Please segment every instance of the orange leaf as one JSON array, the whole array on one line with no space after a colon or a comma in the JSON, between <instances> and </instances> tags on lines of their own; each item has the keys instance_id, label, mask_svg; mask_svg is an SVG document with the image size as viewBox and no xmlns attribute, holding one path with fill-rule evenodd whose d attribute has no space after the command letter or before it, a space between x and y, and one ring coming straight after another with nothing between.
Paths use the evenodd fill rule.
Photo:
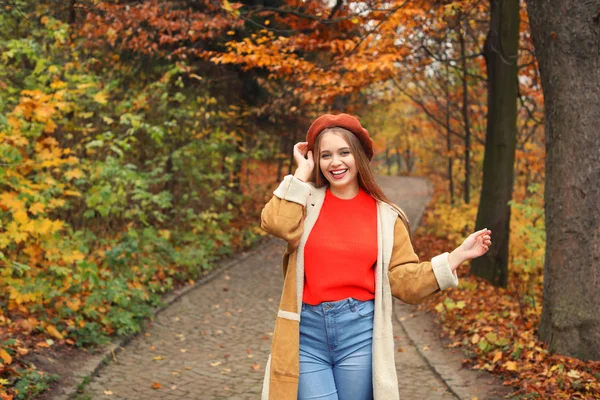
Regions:
<instances>
[{"instance_id":1,"label":"orange leaf","mask_svg":"<svg viewBox=\"0 0 600 400\"><path fill-rule=\"evenodd\" d=\"M502 357L503 353L501 351L497 351L495 354L492 362L495 363L499 361Z\"/></svg>"},{"instance_id":2,"label":"orange leaf","mask_svg":"<svg viewBox=\"0 0 600 400\"><path fill-rule=\"evenodd\" d=\"M55 326L51 325L49 325L46 327L46 331L51 335L60 340L61 340L64 338L62 334L57 330Z\"/></svg>"},{"instance_id":3,"label":"orange leaf","mask_svg":"<svg viewBox=\"0 0 600 400\"><path fill-rule=\"evenodd\" d=\"M12 357L3 349L1 349L0 352L0 358L2 358L6 364L11 364L12 362Z\"/></svg>"},{"instance_id":4,"label":"orange leaf","mask_svg":"<svg viewBox=\"0 0 600 400\"><path fill-rule=\"evenodd\" d=\"M162 387L160 383L156 382L153 382L152 384L152 388L155 389L160 389Z\"/></svg>"}]
</instances>

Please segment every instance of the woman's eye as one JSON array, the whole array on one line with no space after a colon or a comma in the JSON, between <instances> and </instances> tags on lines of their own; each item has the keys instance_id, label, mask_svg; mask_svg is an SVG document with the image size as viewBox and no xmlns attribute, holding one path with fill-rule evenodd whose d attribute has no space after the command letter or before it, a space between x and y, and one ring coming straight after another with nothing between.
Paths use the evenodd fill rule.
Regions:
<instances>
[{"instance_id":1,"label":"woman's eye","mask_svg":"<svg viewBox=\"0 0 600 400\"><path fill-rule=\"evenodd\" d=\"M329 155L328 154L324 154L320 157L324 159L325 159L329 157Z\"/></svg>"},{"instance_id":2,"label":"woman's eye","mask_svg":"<svg viewBox=\"0 0 600 400\"><path fill-rule=\"evenodd\" d=\"M348 151L344 151L340 154L345 155L347 155L351 153Z\"/></svg>"}]
</instances>

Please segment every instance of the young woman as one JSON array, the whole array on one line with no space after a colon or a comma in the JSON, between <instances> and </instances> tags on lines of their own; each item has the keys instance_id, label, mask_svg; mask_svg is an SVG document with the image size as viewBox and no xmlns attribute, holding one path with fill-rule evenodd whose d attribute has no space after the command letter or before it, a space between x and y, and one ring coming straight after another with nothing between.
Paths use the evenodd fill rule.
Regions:
<instances>
[{"instance_id":1,"label":"young woman","mask_svg":"<svg viewBox=\"0 0 600 400\"><path fill-rule=\"evenodd\" d=\"M485 254L491 244L491 231L484 229L472 234L455 250L435 257L430 261L419 262L410 240L408 220L400 208L390 202L375 182L369 163L373 155L372 139L356 118L346 114L326 114L314 121L308 131L306 141L294 145L294 157L298 167L293 175L286 176L262 211L261 228L286 241L287 248L283 257L284 285L275 327L271 351L266 367L262 398L273 400L319 399L328 400L395 400L399 399L392 326L392 296L413 305L444 289L458 285L456 270L463 262Z\"/></svg>"}]
</instances>

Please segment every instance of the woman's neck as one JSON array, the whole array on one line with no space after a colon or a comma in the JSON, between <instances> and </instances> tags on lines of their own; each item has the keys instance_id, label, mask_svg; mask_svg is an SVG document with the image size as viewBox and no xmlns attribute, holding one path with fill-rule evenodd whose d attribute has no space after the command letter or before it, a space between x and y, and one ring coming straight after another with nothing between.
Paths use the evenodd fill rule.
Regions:
<instances>
[{"instance_id":1,"label":"woman's neck","mask_svg":"<svg viewBox=\"0 0 600 400\"><path fill-rule=\"evenodd\" d=\"M357 181L341 187L335 187L329 184L329 189L334 196L341 199L351 199L357 196L359 192L360 187Z\"/></svg>"}]
</instances>

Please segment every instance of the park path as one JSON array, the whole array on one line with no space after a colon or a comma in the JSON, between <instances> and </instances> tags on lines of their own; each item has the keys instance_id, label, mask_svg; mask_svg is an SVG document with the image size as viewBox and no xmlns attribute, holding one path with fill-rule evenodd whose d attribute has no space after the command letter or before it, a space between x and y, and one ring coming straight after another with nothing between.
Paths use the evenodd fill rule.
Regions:
<instances>
[{"instance_id":1,"label":"park path","mask_svg":"<svg viewBox=\"0 0 600 400\"><path fill-rule=\"evenodd\" d=\"M259 399L265 365L269 351L283 281L280 264L285 244L274 238L255 250L243 261L229 268L210 281L190 291L159 314L148 330L134 339L94 376L80 399L188 399L201 400L224 399ZM415 339L414 332L420 337L420 326L402 325L414 314L397 300L397 316L393 322L397 348L396 361L402 400L423 399L433 400L467 398L451 388L440 373L423 357L423 344ZM408 177L379 177L378 181L386 194L406 211L415 228L431 195L431 185L424 179ZM461 367L454 356L452 368L456 369Z\"/></svg>"}]
</instances>

